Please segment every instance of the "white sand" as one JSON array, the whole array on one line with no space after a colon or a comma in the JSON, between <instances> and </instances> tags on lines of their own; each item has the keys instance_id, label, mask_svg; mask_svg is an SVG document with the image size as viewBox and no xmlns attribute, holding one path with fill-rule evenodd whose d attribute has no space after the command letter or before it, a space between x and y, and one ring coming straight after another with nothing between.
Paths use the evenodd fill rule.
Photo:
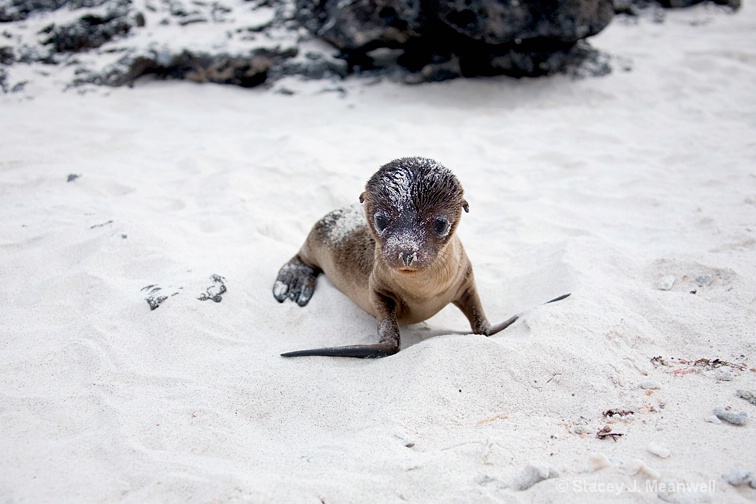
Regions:
<instances>
[{"instance_id":1,"label":"white sand","mask_svg":"<svg viewBox=\"0 0 756 504\"><path fill-rule=\"evenodd\" d=\"M54 76L28 84L25 93L0 96L0 251L0 453L1 502L560 502L657 501L657 494L672 502L753 502L756 490L727 483L721 476L736 468L756 473L756 408L734 393L756 387L756 8L748 0L735 16L708 6L668 13L664 24L615 22L591 43L633 66L600 79L474 80L410 87L346 82L347 93L317 92L325 83L285 84L302 90L295 96L209 85L142 81L133 89L61 92ZM426 323L403 329L403 351L389 358L374 361L328 358L282 359L280 351L375 341L375 322L321 277L311 305L277 304L270 292L277 270L300 247L311 224L328 210L355 202L367 178L383 163L406 154L430 156L456 171L472 207L458 230L475 267L483 302L493 323L532 307L517 324L493 338L471 336L464 317L451 306ZM717 406L750 415L743 427L706 422ZM221 303L196 300L212 284L211 274L223 275L228 289ZM158 285L169 298L153 312L145 301L145 286ZM699 358L720 359L743 367L692 366ZM595 437L605 424L623 435L615 441ZM633 416L604 418L607 409L633 410ZM542 307L539 303L566 291L570 299ZM670 291L656 287L669 274L676 278ZM688 483L669 494L669 482Z\"/></svg>"}]
</instances>

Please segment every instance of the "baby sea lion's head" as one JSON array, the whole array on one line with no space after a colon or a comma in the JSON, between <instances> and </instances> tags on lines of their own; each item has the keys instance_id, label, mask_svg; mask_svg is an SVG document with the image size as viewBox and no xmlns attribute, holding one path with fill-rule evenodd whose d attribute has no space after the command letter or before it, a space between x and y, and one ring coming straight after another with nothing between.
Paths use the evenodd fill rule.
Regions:
<instances>
[{"instance_id":1,"label":"baby sea lion's head","mask_svg":"<svg viewBox=\"0 0 756 504\"><path fill-rule=\"evenodd\" d=\"M365 191L359 198L364 205L367 221L376 241L376 245L387 266L402 273L410 274L428 268L443 250L453 235L463 210L468 211L468 205L463 196L462 186L452 172L437 162L426 158L413 157L397 159L381 167L367 182Z\"/></svg>"}]
</instances>

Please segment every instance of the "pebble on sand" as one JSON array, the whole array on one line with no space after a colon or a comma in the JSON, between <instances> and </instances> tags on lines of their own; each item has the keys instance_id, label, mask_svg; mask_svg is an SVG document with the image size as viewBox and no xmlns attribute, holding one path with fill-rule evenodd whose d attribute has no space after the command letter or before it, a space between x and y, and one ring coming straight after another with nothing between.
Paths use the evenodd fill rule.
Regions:
<instances>
[{"instance_id":1,"label":"pebble on sand","mask_svg":"<svg viewBox=\"0 0 756 504\"><path fill-rule=\"evenodd\" d=\"M589 463L592 471L597 471L613 466L610 460L606 454L599 452L593 452L589 454Z\"/></svg>"},{"instance_id":2,"label":"pebble on sand","mask_svg":"<svg viewBox=\"0 0 756 504\"><path fill-rule=\"evenodd\" d=\"M736 395L741 398L747 401L756 407L756 391L746 390L740 390L740 389L736 391Z\"/></svg>"},{"instance_id":3,"label":"pebble on sand","mask_svg":"<svg viewBox=\"0 0 756 504\"><path fill-rule=\"evenodd\" d=\"M651 467L642 460L638 459L634 459L625 464L625 468L631 475L635 475L642 474L651 479L657 480L661 478L660 473Z\"/></svg>"},{"instance_id":4,"label":"pebble on sand","mask_svg":"<svg viewBox=\"0 0 756 504\"><path fill-rule=\"evenodd\" d=\"M658 280L657 285L657 289L667 291L672 288L676 280L676 277L672 275L666 275Z\"/></svg>"},{"instance_id":5,"label":"pebble on sand","mask_svg":"<svg viewBox=\"0 0 756 504\"><path fill-rule=\"evenodd\" d=\"M543 465L528 464L524 469L514 480L513 488L521 491L525 490L542 481L550 478L554 478L559 476L558 472L551 468Z\"/></svg>"},{"instance_id":6,"label":"pebble on sand","mask_svg":"<svg viewBox=\"0 0 756 504\"><path fill-rule=\"evenodd\" d=\"M722 407L718 407L714 409L714 415L721 420L736 426L744 426L747 422L747 412L736 412Z\"/></svg>"},{"instance_id":7,"label":"pebble on sand","mask_svg":"<svg viewBox=\"0 0 756 504\"><path fill-rule=\"evenodd\" d=\"M657 443L652 441L647 445L646 450L655 455L661 458L668 458L671 454L669 449Z\"/></svg>"},{"instance_id":8,"label":"pebble on sand","mask_svg":"<svg viewBox=\"0 0 756 504\"><path fill-rule=\"evenodd\" d=\"M734 377L732 373L729 369L720 369L714 374L714 378L719 381L733 381Z\"/></svg>"},{"instance_id":9,"label":"pebble on sand","mask_svg":"<svg viewBox=\"0 0 756 504\"><path fill-rule=\"evenodd\" d=\"M753 488L756 488L756 477L749 471L741 469L734 469L727 473L722 476L725 481L731 485L736 486L745 485L749 485Z\"/></svg>"},{"instance_id":10,"label":"pebble on sand","mask_svg":"<svg viewBox=\"0 0 756 504\"><path fill-rule=\"evenodd\" d=\"M696 284L700 287L706 287L710 285L713 281L713 276L708 274L703 274L705 275L700 275L695 278L695 280Z\"/></svg>"},{"instance_id":11,"label":"pebble on sand","mask_svg":"<svg viewBox=\"0 0 756 504\"><path fill-rule=\"evenodd\" d=\"M657 382L653 381L645 381L639 384L640 388L646 390L656 390L661 389L661 385Z\"/></svg>"}]
</instances>

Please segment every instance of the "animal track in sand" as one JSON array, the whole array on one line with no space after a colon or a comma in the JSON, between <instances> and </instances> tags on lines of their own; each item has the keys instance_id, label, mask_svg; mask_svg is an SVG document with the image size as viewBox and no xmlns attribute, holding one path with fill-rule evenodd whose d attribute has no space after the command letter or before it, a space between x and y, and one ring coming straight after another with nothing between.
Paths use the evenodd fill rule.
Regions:
<instances>
[{"instance_id":1,"label":"animal track in sand","mask_svg":"<svg viewBox=\"0 0 756 504\"><path fill-rule=\"evenodd\" d=\"M184 290L184 286L180 286L176 287L172 286L164 288L156 284L151 284L140 289L140 292L144 292L148 295L144 298L148 304L152 312L161 306L164 302L170 298L178 295ZM210 286L205 288L205 292L201 293L196 299L202 301L211 300L217 303L222 302L222 296L227 292L226 279L222 276L217 274L213 274L209 277L212 282Z\"/></svg>"}]
</instances>

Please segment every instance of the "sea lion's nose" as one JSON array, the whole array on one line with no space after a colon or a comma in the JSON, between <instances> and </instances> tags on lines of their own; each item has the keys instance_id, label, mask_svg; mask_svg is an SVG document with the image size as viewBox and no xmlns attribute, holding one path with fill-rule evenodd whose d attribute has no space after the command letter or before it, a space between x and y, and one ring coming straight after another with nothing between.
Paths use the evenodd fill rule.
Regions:
<instances>
[{"instance_id":1,"label":"sea lion's nose","mask_svg":"<svg viewBox=\"0 0 756 504\"><path fill-rule=\"evenodd\" d=\"M405 266L409 266L413 264L417 259L417 257L416 252L403 252L400 254L400 258L402 262Z\"/></svg>"}]
</instances>

